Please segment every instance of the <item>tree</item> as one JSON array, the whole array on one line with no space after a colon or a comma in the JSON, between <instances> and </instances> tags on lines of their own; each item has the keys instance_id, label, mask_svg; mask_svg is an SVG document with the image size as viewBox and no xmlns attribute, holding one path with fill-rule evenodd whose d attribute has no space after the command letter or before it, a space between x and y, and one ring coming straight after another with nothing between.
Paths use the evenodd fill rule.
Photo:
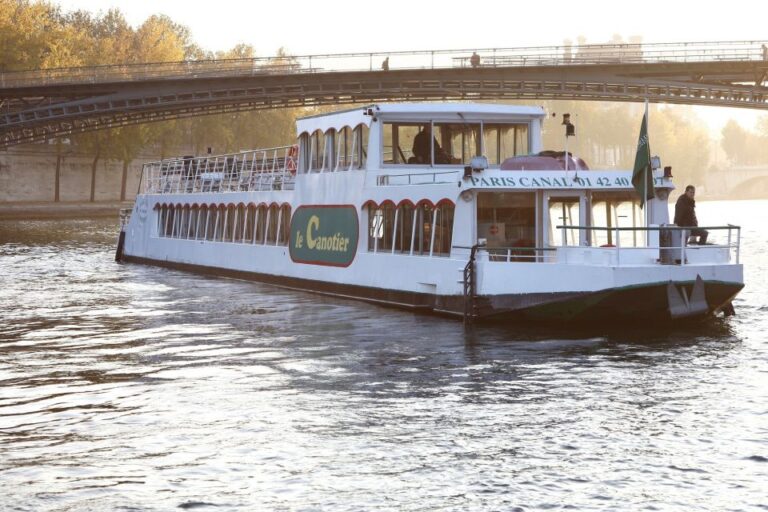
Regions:
<instances>
[{"instance_id":1,"label":"tree","mask_svg":"<svg viewBox=\"0 0 768 512\"><path fill-rule=\"evenodd\" d=\"M168 17L164 15L152 15L135 32L132 48L131 61L139 63L165 62L182 61L187 57L187 50L192 48L191 37L187 28L174 22Z\"/></svg>"},{"instance_id":2,"label":"tree","mask_svg":"<svg viewBox=\"0 0 768 512\"><path fill-rule=\"evenodd\" d=\"M22 0L0 0L0 71L10 71L82 65L82 61L73 50L73 43L86 37L78 27L64 23L60 9L45 2Z\"/></svg>"},{"instance_id":3,"label":"tree","mask_svg":"<svg viewBox=\"0 0 768 512\"><path fill-rule=\"evenodd\" d=\"M128 174L128 169L131 163L138 155L146 143L145 138L148 130L146 126L138 125L133 125L114 130L113 138L114 138L112 153L117 160L121 161L122 167L120 201L126 201L126 190Z\"/></svg>"},{"instance_id":4,"label":"tree","mask_svg":"<svg viewBox=\"0 0 768 512\"><path fill-rule=\"evenodd\" d=\"M657 107L652 110L650 123L649 136L653 154L661 157L663 165L670 165L674 167L677 183L697 183L703 180L708 169L711 155L711 141L708 132L690 106L676 106L674 107Z\"/></svg>"},{"instance_id":5,"label":"tree","mask_svg":"<svg viewBox=\"0 0 768 512\"><path fill-rule=\"evenodd\" d=\"M735 120L730 119L722 129L722 138L721 145L726 155L731 162L736 163L743 163L747 158L747 144L749 144L749 133L741 127Z\"/></svg>"},{"instance_id":6,"label":"tree","mask_svg":"<svg viewBox=\"0 0 768 512\"><path fill-rule=\"evenodd\" d=\"M79 149L88 154L92 155L91 171L90 190L89 199L91 203L95 201L96 180L98 164L99 160L104 156L108 155L111 145L111 130L104 130L100 131L95 131L72 136L71 140L76 144Z\"/></svg>"}]
</instances>

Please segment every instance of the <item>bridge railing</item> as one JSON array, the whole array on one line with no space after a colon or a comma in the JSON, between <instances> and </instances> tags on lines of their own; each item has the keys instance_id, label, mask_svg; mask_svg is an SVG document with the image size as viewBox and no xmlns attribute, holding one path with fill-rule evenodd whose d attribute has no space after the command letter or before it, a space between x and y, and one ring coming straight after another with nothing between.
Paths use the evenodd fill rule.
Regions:
<instances>
[{"instance_id":1,"label":"bridge railing","mask_svg":"<svg viewBox=\"0 0 768 512\"><path fill-rule=\"evenodd\" d=\"M273 148L254 150L222 155L198 157L188 156L147 163L143 166L141 180L141 192L147 194L217 193L226 192L239 192L273 190L292 190L295 185L295 175L297 167L297 157L296 146L285 146Z\"/></svg>"},{"instance_id":2,"label":"bridge railing","mask_svg":"<svg viewBox=\"0 0 768 512\"><path fill-rule=\"evenodd\" d=\"M768 60L768 41L726 41L720 42L659 43L649 44L599 44L564 46L437 50L328 54L237 59L206 60L61 68L0 73L0 88L7 88L75 83L101 83L134 81L150 79L176 79L193 77L279 75L298 73L373 71L469 67L505 67L682 62L745 61Z\"/></svg>"}]
</instances>

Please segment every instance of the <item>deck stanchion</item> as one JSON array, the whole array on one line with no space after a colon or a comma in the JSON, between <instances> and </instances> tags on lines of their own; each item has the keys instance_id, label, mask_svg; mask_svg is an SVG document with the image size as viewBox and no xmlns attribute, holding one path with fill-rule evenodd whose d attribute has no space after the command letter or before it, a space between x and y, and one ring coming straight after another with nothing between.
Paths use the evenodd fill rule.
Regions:
<instances>
[{"instance_id":1,"label":"deck stanchion","mask_svg":"<svg viewBox=\"0 0 768 512\"><path fill-rule=\"evenodd\" d=\"M680 239L681 247L681 265L685 265L686 259L686 250L688 238L688 231L685 229L682 230L682 235Z\"/></svg>"}]
</instances>

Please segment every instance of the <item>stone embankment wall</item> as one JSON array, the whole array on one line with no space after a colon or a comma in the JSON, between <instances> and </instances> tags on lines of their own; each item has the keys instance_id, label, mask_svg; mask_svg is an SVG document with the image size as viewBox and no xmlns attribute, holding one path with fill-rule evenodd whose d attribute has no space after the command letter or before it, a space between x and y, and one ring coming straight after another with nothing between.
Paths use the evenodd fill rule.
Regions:
<instances>
[{"instance_id":1,"label":"stone embankment wall","mask_svg":"<svg viewBox=\"0 0 768 512\"><path fill-rule=\"evenodd\" d=\"M56 179L57 157L56 147L52 145L36 144L12 147L6 150L0 150L0 203L21 202L43 202L54 201L56 196ZM62 149L59 170L59 202L86 201L90 200L92 155L80 153L67 146ZM95 196L95 201L116 201L120 199L123 164L116 160L107 160L102 158L97 162ZM126 200L133 200L137 192L142 163L158 159L157 155L142 155L129 164L126 186Z\"/></svg>"}]
</instances>

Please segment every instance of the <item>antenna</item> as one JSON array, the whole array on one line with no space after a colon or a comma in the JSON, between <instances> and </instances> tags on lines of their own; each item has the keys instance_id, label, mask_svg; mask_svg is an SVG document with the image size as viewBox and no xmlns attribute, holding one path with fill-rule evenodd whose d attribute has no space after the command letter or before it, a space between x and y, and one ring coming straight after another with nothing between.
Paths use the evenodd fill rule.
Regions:
<instances>
[{"instance_id":1,"label":"antenna","mask_svg":"<svg viewBox=\"0 0 768 512\"><path fill-rule=\"evenodd\" d=\"M569 159L568 146L568 137L575 136L575 126L571 123L570 118L570 113L564 113L563 116L562 122L561 124L565 126L566 130L565 131L565 172L568 173L568 163Z\"/></svg>"}]
</instances>

